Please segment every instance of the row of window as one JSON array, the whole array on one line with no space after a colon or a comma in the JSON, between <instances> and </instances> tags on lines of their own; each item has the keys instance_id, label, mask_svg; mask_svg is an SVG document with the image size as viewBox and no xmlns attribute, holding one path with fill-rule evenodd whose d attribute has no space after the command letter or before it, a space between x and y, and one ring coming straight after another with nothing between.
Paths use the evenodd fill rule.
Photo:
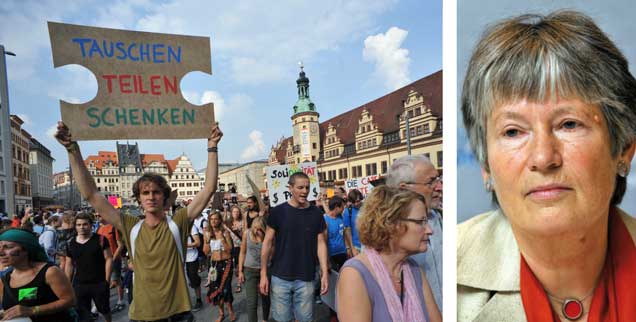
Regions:
<instances>
[{"instance_id":1,"label":"row of window","mask_svg":"<svg viewBox=\"0 0 636 322\"><path fill-rule=\"evenodd\" d=\"M173 188L182 187L199 187L199 183L197 182L187 182L185 183L182 182L178 183L171 183L171 187Z\"/></svg>"},{"instance_id":2,"label":"row of window","mask_svg":"<svg viewBox=\"0 0 636 322\"><path fill-rule=\"evenodd\" d=\"M358 144L358 149L360 150L375 147L377 146L377 141L375 138L371 138L373 139L369 139L361 142L356 143Z\"/></svg>"},{"instance_id":3,"label":"row of window","mask_svg":"<svg viewBox=\"0 0 636 322\"><path fill-rule=\"evenodd\" d=\"M193 196L197 194L199 192L197 191L179 191L179 196Z\"/></svg>"},{"instance_id":4,"label":"row of window","mask_svg":"<svg viewBox=\"0 0 636 322\"><path fill-rule=\"evenodd\" d=\"M12 142L13 142L23 147L28 148L30 143L30 142L27 141L20 136L19 136L14 133L12 133Z\"/></svg>"},{"instance_id":5,"label":"row of window","mask_svg":"<svg viewBox=\"0 0 636 322\"><path fill-rule=\"evenodd\" d=\"M333 149L335 150L330 150L326 152L325 157L328 158L335 157L339 156L339 150L337 149Z\"/></svg>"},{"instance_id":6,"label":"row of window","mask_svg":"<svg viewBox=\"0 0 636 322\"><path fill-rule=\"evenodd\" d=\"M14 182L14 191L16 195L27 196L31 196L31 186L30 184Z\"/></svg>"},{"instance_id":7,"label":"row of window","mask_svg":"<svg viewBox=\"0 0 636 322\"><path fill-rule=\"evenodd\" d=\"M412 109L407 112L408 118L412 118L412 117L421 115L422 113L423 108L421 107L413 109Z\"/></svg>"},{"instance_id":8,"label":"row of window","mask_svg":"<svg viewBox=\"0 0 636 322\"><path fill-rule=\"evenodd\" d=\"M12 146L12 152L13 158L18 160L19 161L27 163L29 162L29 156L28 152L20 148L14 144Z\"/></svg>"},{"instance_id":9,"label":"row of window","mask_svg":"<svg viewBox=\"0 0 636 322\"><path fill-rule=\"evenodd\" d=\"M380 166L380 172L378 173L377 163L371 163L365 164L364 169L364 173L362 165L355 166L351 167L352 178L355 178L380 174L386 174L388 171L388 161L381 161ZM331 181L338 180L343 180L348 179L348 168L342 168L337 170L337 178L336 175L336 170L330 170L323 173L319 173L321 180L327 180ZM443 163L443 151L437 151L437 166L441 167ZM430 153L426 153L423 155L430 159Z\"/></svg>"},{"instance_id":10,"label":"row of window","mask_svg":"<svg viewBox=\"0 0 636 322\"><path fill-rule=\"evenodd\" d=\"M104 178L103 183L117 183L119 182L118 178ZM96 178L96 183L101 183L101 182L100 178Z\"/></svg>"},{"instance_id":11,"label":"row of window","mask_svg":"<svg viewBox=\"0 0 636 322\"><path fill-rule=\"evenodd\" d=\"M372 131L373 129L373 128L371 124L372 123L368 123L368 124L360 126L359 129L359 133L363 133Z\"/></svg>"},{"instance_id":12,"label":"row of window","mask_svg":"<svg viewBox=\"0 0 636 322\"><path fill-rule=\"evenodd\" d=\"M119 191L119 187L117 186L108 186L104 188L104 191L108 191L111 192L115 191L117 192ZM98 191L102 191L101 187L98 186L97 189Z\"/></svg>"},{"instance_id":13,"label":"row of window","mask_svg":"<svg viewBox=\"0 0 636 322\"><path fill-rule=\"evenodd\" d=\"M14 162L13 167L13 175L19 179L28 180L30 180L30 171L28 167L25 167L20 164L15 164Z\"/></svg>"},{"instance_id":14,"label":"row of window","mask_svg":"<svg viewBox=\"0 0 636 322\"><path fill-rule=\"evenodd\" d=\"M420 136L421 135L430 133L430 127L428 123L424 123L426 124L416 126L414 127L410 127L410 129L409 133L410 137ZM406 137L406 129L402 130L403 136L404 137Z\"/></svg>"}]
</instances>

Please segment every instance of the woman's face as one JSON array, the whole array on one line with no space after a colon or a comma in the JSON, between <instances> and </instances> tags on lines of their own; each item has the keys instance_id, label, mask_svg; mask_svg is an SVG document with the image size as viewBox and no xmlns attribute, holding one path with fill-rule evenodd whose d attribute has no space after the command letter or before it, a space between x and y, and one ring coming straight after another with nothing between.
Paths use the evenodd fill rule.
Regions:
<instances>
[{"instance_id":1,"label":"woman's face","mask_svg":"<svg viewBox=\"0 0 636 322\"><path fill-rule=\"evenodd\" d=\"M219 228L221 224L222 221L220 216L217 214L212 214L209 219L209 220L211 227L215 228Z\"/></svg>"},{"instance_id":2,"label":"woman's face","mask_svg":"<svg viewBox=\"0 0 636 322\"><path fill-rule=\"evenodd\" d=\"M400 220L400 222L406 229L404 233L397 239L396 244L397 248L405 251L410 254L425 252L428 249L429 239L433 232L427 220L428 216L427 215L428 211L424 203L418 200L413 200L409 206L408 213L405 219L408 220Z\"/></svg>"},{"instance_id":3,"label":"woman's face","mask_svg":"<svg viewBox=\"0 0 636 322\"><path fill-rule=\"evenodd\" d=\"M618 159L611 156L609 134L605 119L599 106L587 104L577 99L568 100L560 99L555 102L535 103L524 101L495 107L487 123L487 154L494 188L501 207L514 228L535 234L552 234L576 230L598 224L607 216L610 200L614 190ZM485 179L489 174L484 172Z\"/></svg>"},{"instance_id":4,"label":"woman's face","mask_svg":"<svg viewBox=\"0 0 636 322\"><path fill-rule=\"evenodd\" d=\"M240 210L238 208L234 207L231 211L231 215L233 219L238 220L238 219L240 215Z\"/></svg>"},{"instance_id":5,"label":"woman's face","mask_svg":"<svg viewBox=\"0 0 636 322\"><path fill-rule=\"evenodd\" d=\"M5 241L0 241L0 263L3 266L9 266L14 264L20 260L24 258L28 258L28 254L26 250L19 244L15 242Z\"/></svg>"}]
</instances>

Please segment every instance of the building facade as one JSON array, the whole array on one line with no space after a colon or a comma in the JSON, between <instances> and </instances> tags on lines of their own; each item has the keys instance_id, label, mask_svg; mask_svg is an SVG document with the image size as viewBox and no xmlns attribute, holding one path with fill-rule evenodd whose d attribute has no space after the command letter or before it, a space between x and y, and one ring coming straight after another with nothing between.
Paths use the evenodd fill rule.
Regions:
<instances>
[{"instance_id":1,"label":"building facade","mask_svg":"<svg viewBox=\"0 0 636 322\"><path fill-rule=\"evenodd\" d=\"M32 138L30 134L22 128L24 121L16 115L11 115L12 156L13 172L13 177L14 197L15 207L12 211L16 214L23 212L27 208L33 208L32 197L32 190L30 174L29 157L30 145Z\"/></svg>"},{"instance_id":2,"label":"building facade","mask_svg":"<svg viewBox=\"0 0 636 322\"><path fill-rule=\"evenodd\" d=\"M71 172L69 171L63 171L58 173L53 174L53 198L55 205L62 206L66 208L70 208L74 209L79 207L81 203L81 196L79 191L73 182Z\"/></svg>"},{"instance_id":3,"label":"building facade","mask_svg":"<svg viewBox=\"0 0 636 322\"><path fill-rule=\"evenodd\" d=\"M442 71L438 71L401 88L384 96L322 122L318 120L319 116L316 110L294 109L292 117L293 136L280 139L271 149L268 161L269 165L284 164L292 164L305 161L311 161L298 146L309 142L311 149L315 143L318 151L316 159L322 186L341 185L349 179L386 174L394 160L409 153L426 155L439 170L443 171L442 130ZM299 101L301 98L301 84L310 83L302 69L297 83L299 87ZM295 134L298 126L309 128L309 140ZM314 121L318 126L316 137L311 137Z\"/></svg>"},{"instance_id":4,"label":"building facade","mask_svg":"<svg viewBox=\"0 0 636 322\"><path fill-rule=\"evenodd\" d=\"M53 204L53 181L52 176L53 159L49 150L36 139L32 138L30 145L29 160L31 185L32 187L32 199L34 208L43 208L49 205Z\"/></svg>"},{"instance_id":5,"label":"building facade","mask_svg":"<svg viewBox=\"0 0 636 322\"><path fill-rule=\"evenodd\" d=\"M125 202L133 199L132 188L137 179L142 175L143 169L138 144L133 145L127 144L121 144L117 143L117 151L119 171L120 191L120 195Z\"/></svg>"},{"instance_id":6,"label":"building facade","mask_svg":"<svg viewBox=\"0 0 636 322\"><path fill-rule=\"evenodd\" d=\"M248 176L256 185L260 192L263 192L265 188L264 175L264 168L268 165L268 161L264 160L260 160L247 163L223 172L219 173L219 191L229 191L231 187L235 187L237 194L245 196L250 196L254 194L252 188L247 180Z\"/></svg>"},{"instance_id":7,"label":"building facade","mask_svg":"<svg viewBox=\"0 0 636 322\"><path fill-rule=\"evenodd\" d=\"M115 195L119 196L120 192L120 182L117 153L110 151L98 151L97 155L89 155L84 162L89 172L93 177L98 191L105 196Z\"/></svg>"},{"instance_id":8,"label":"building facade","mask_svg":"<svg viewBox=\"0 0 636 322\"><path fill-rule=\"evenodd\" d=\"M204 181L194 168L190 159L186 155L182 155L174 160L168 160L167 162L170 175L169 183L172 189L177 191L177 195L176 202L191 200L203 187Z\"/></svg>"}]
</instances>

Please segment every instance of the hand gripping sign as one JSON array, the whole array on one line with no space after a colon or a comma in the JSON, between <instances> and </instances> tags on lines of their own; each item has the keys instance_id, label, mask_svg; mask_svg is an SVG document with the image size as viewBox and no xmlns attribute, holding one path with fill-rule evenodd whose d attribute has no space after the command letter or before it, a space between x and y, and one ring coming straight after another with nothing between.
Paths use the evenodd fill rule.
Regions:
<instances>
[{"instance_id":1,"label":"hand gripping sign","mask_svg":"<svg viewBox=\"0 0 636 322\"><path fill-rule=\"evenodd\" d=\"M89 69L97 77L98 91L94 99L84 104L76 104L60 101L62 120L67 124L76 140L142 139L178 139L207 138L214 120L213 103L197 106L188 103L182 96L179 84L183 76L193 70L211 74L210 38L100 28L49 22L48 26L52 49L54 67L72 64L79 64Z\"/></svg>"}]
</instances>

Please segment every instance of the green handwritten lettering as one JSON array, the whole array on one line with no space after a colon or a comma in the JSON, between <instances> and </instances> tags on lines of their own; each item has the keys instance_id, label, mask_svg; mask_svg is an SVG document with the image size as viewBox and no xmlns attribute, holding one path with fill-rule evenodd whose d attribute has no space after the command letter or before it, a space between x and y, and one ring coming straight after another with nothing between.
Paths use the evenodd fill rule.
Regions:
<instances>
[{"instance_id":1,"label":"green handwritten lettering","mask_svg":"<svg viewBox=\"0 0 636 322\"><path fill-rule=\"evenodd\" d=\"M170 111L171 121L172 125L176 125L180 124L179 121L179 117L178 112L180 111L176 108L171 108Z\"/></svg>"},{"instance_id":2,"label":"green handwritten lettering","mask_svg":"<svg viewBox=\"0 0 636 322\"><path fill-rule=\"evenodd\" d=\"M162 109L158 110L158 120L159 120L158 124L160 125L164 123L168 124L168 121L165 117L165 113L166 114L168 110L166 109Z\"/></svg>"},{"instance_id":3,"label":"green handwritten lettering","mask_svg":"<svg viewBox=\"0 0 636 322\"><path fill-rule=\"evenodd\" d=\"M111 122L108 122L106 118L106 116L110 110L108 107L103 110L101 115L101 119L104 124L105 125L111 127L115 125Z\"/></svg>"},{"instance_id":4,"label":"green handwritten lettering","mask_svg":"<svg viewBox=\"0 0 636 322\"><path fill-rule=\"evenodd\" d=\"M86 112L89 118L94 119L94 123L89 123L89 126L93 128L95 128L99 126L101 122L100 121L99 115L93 114L98 112L98 108L94 107L89 107Z\"/></svg>"},{"instance_id":5,"label":"green handwritten lettering","mask_svg":"<svg viewBox=\"0 0 636 322\"><path fill-rule=\"evenodd\" d=\"M192 125L193 123L194 125L195 115L195 111L194 109L189 111L192 113L188 113L190 112L186 110L183 110L183 123L184 125L187 124L188 119Z\"/></svg>"},{"instance_id":6,"label":"green handwritten lettering","mask_svg":"<svg viewBox=\"0 0 636 322\"><path fill-rule=\"evenodd\" d=\"M154 125L155 121L155 109L148 110L144 109L142 111L142 117L143 123L144 125L149 124L150 124Z\"/></svg>"},{"instance_id":7,"label":"green handwritten lettering","mask_svg":"<svg viewBox=\"0 0 636 322\"><path fill-rule=\"evenodd\" d=\"M135 108L133 108L128 110L129 112L129 117L131 126L132 125L140 125L139 120L139 109Z\"/></svg>"}]
</instances>

